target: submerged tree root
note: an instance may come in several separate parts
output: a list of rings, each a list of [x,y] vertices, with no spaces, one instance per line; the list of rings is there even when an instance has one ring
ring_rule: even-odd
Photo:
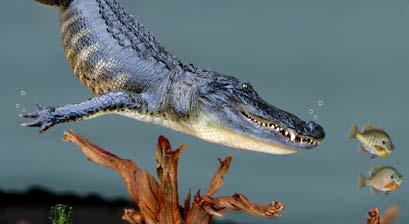
[[[126,220],[132,224],[152,223],[171,224],[209,224],[214,216],[222,216],[223,212],[231,210],[238,210],[252,215],[266,217],[280,217],[284,207],[282,203],[274,201],[271,203],[261,205],[253,203],[242,194],[236,193],[231,196],[214,197],[214,195],[223,186],[224,180],[224,176],[228,170],[233,157],[228,156],[223,160],[219,160],[220,164],[210,183],[207,193],[203,195],[198,190],[193,198],[193,202],[191,202],[191,194],[189,190],[183,206],[179,205],[179,199],[177,181],[177,175],[178,161],[181,154],[185,149],[184,144],[175,150],[172,149],[168,140],[162,136],[159,137],[156,153],[156,168],[159,181],[147,172],[140,169],[135,163],[130,160],[120,158],[85,138],[71,131],[64,133],[64,140],[78,145],[89,160],[98,163],[114,170],[122,177],[135,204],[135,208],[125,209],[122,219]]]
[[[392,207],[391,207],[381,216],[378,209],[376,208],[371,209],[367,217],[367,224],[392,224],[393,222],[399,214],[399,207],[395,206],[394,206]]]

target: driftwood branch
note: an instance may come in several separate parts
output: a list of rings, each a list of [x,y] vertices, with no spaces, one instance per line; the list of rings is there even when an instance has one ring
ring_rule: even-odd
[[[382,217],[378,209],[376,208],[371,209],[367,216],[367,224],[392,224],[399,214],[399,207],[397,206],[393,206],[389,208],[388,208],[386,212],[385,212]]]
[[[179,203],[177,180],[178,159],[185,148],[183,145],[173,151],[170,144],[166,137],[160,136],[158,142],[156,152],[156,168],[159,182],[151,175],[145,171],[141,170],[135,163],[129,160],[120,158],[85,138],[71,131],[64,133],[64,140],[78,145],[81,150],[89,160],[105,166],[115,171],[122,177],[135,204],[135,208],[125,209],[122,218],[132,224],[153,223],[174,224],[209,224],[214,216],[222,216],[222,213],[231,210],[237,210],[245,212],[252,215],[266,217],[280,217],[284,208],[284,204],[274,201],[267,204],[256,204],[247,199],[243,194],[236,193],[231,196],[213,197],[220,190],[224,183],[224,176],[228,171],[232,160],[232,156],[227,156],[224,160],[220,160],[220,165],[213,177],[209,185],[207,193],[203,195],[198,190],[191,203],[191,194],[190,189],[182,207]]]

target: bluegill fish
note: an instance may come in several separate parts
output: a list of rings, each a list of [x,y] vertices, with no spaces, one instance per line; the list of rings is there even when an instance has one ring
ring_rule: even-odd
[[[378,167],[373,167],[369,172],[369,177],[367,178],[362,174],[358,174],[358,184],[359,190],[367,186],[370,186],[373,193],[385,192],[387,194],[398,189],[403,181],[403,177],[395,168],[388,166],[382,166]]]
[[[380,128],[373,125],[369,125],[365,126],[362,132],[359,131],[357,125],[353,124],[351,131],[350,130],[349,138],[356,138],[361,142],[358,146],[358,151],[368,153],[373,157],[380,157],[384,158],[388,157],[395,148],[389,135],[385,131]]]

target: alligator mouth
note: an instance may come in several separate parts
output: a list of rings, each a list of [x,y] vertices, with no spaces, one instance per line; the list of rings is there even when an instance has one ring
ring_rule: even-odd
[[[241,112],[244,117],[251,122],[252,122],[262,127],[270,129],[281,135],[286,139],[291,142],[301,144],[305,144],[309,146],[314,147],[320,144],[321,141],[311,137],[305,136],[301,134],[297,133],[293,130],[287,129],[283,127],[279,124],[271,122],[259,117],[250,114],[246,112]]]

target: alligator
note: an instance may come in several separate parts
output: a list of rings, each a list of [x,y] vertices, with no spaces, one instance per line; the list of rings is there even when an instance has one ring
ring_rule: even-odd
[[[188,134],[210,142],[240,149],[250,150],[273,154],[289,154],[314,148],[321,143],[325,135],[324,129],[314,121],[304,121],[290,113],[271,105],[262,99],[248,82],[241,81],[231,76],[183,62],[166,51],[143,25],[136,19],[116,0],[35,0],[40,3],[59,8],[61,37],[66,57],[76,76],[92,93],[94,97],[82,102],[58,107],[38,105],[37,111],[19,115],[30,120],[21,126],[37,127],[40,133],[57,124],[93,118],[106,114],[116,114],[151,123]]]

